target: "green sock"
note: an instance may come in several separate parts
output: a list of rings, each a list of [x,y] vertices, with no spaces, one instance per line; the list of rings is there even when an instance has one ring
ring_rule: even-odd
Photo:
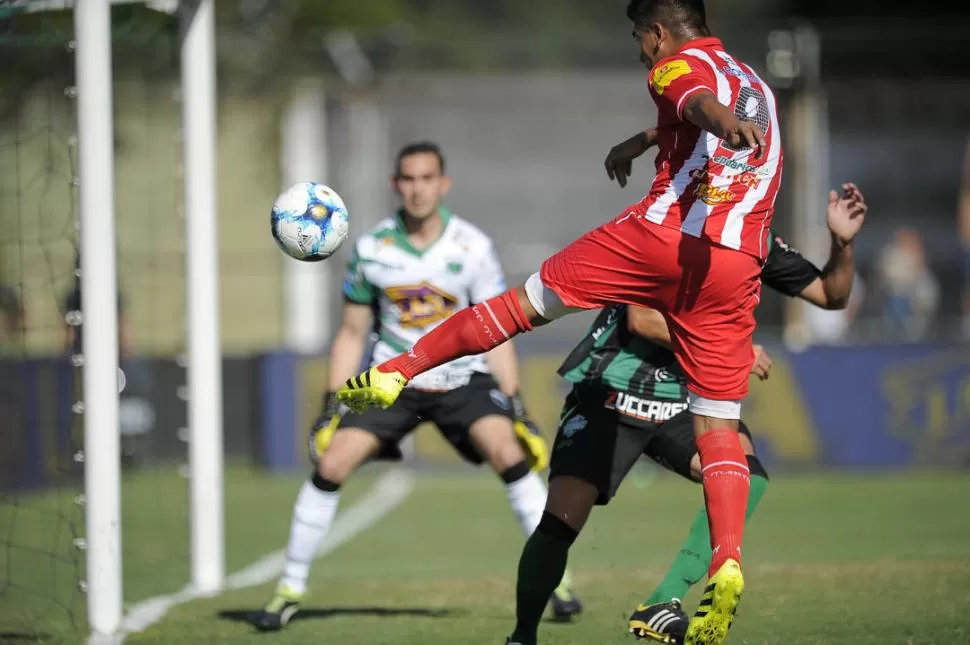
[[[571,543],[550,537],[537,530],[526,542],[519,562],[516,592],[516,626],[509,640],[524,645],[536,645],[538,626],[552,593],[560,583],[564,573]]]
[[[648,605],[661,602],[667,602],[675,598],[683,600],[689,588],[705,577],[713,555],[710,544],[710,533],[706,509],[701,509],[693,521],[690,532],[662,582],[644,604]],[[749,495],[746,511],[746,519],[750,519],[767,488],[768,479],[761,475],[751,475]]]

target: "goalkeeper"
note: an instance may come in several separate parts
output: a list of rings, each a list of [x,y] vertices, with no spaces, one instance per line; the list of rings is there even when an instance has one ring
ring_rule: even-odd
[[[515,348],[508,342],[485,355],[462,358],[416,378],[391,408],[343,414],[332,392],[358,371],[368,339],[376,329],[378,336],[370,361],[374,365],[407,349],[414,341],[457,310],[501,294],[507,287],[491,240],[472,224],[450,213],[442,201],[450,186],[441,150],[433,143],[421,142],[401,149],[392,181],[402,206],[357,240],[346,271],[341,324],[332,342],[329,365],[330,391],[324,397],[323,412],[310,433],[309,449],[316,468],[297,496],[292,519],[285,571],[271,600],[250,619],[259,630],[281,630],[299,609],[305,595],[311,562],[335,518],[342,485],[359,466],[369,459],[400,459],[399,443],[422,421],[432,421],[463,458],[476,465],[486,461],[503,481],[509,504],[527,538],[537,528],[546,503],[547,489],[537,473],[548,466],[548,449],[518,398],[518,369]],[[564,574],[547,599],[556,619],[567,620],[583,609]]]

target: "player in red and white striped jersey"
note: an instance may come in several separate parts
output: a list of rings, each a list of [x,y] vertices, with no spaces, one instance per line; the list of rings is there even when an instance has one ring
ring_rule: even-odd
[[[627,9],[640,49],[640,60],[649,67],[650,92],[658,107],[658,125],[612,148],[606,162],[607,173],[625,186],[634,159],[657,144],[657,175],[647,196],[611,221],[586,234],[550,258],[521,287],[459,312],[418,340],[410,350],[347,381],[337,397],[352,409],[390,405],[414,376],[459,357],[483,353],[521,333],[575,311],[600,308],[616,303],[644,306],[661,311],[668,322],[674,353],[686,376],[711,530],[712,559],[708,585],[684,641],[689,645],[718,645],[726,637],[743,590],[740,553],[750,475],[736,430],[753,358],[754,310],[759,299],[761,264],[767,251],[766,238],[781,175],[782,148],[774,97],[752,69],[730,56],[708,30],[703,0],[631,0]],[[547,504],[545,514],[523,553],[517,589],[517,625],[508,643],[535,645],[539,613],[529,610],[549,582],[561,576],[569,546],[586,520],[567,507]],[[580,481],[558,476],[550,484],[561,489],[555,499],[577,499],[589,491]],[[553,554],[535,571],[523,571],[526,553]]]
[[[700,237],[727,248],[741,250],[764,260],[768,226],[781,177],[782,151],[775,102],[772,92],[753,70],[727,53],[717,38],[705,37],[689,41],[674,54],[654,64],[650,77],[650,91],[658,107],[658,126],[652,133],[659,148],[656,163],[657,174],[649,193],[635,208],[650,222],[677,228],[684,233]],[[697,127],[683,114],[686,107],[696,109],[697,99],[714,101],[732,108],[738,119],[753,122],[762,130],[765,148],[759,158],[738,158],[738,150],[711,132]],[[651,37],[649,31],[637,30],[638,39],[645,40]]]

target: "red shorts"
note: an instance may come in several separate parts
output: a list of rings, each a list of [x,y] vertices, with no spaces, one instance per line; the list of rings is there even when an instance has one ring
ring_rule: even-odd
[[[539,270],[543,285],[556,293],[566,306],[587,309],[601,308],[616,303],[649,307],[660,311],[667,321],[675,354],[686,376],[688,389],[699,396],[715,400],[741,400],[747,395],[749,374],[753,361],[752,335],[755,328],[754,311],[760,298],[761,266],[757,259],[743,252],[732,250],[625,213],[614,220],[587,233],[544,262]]]

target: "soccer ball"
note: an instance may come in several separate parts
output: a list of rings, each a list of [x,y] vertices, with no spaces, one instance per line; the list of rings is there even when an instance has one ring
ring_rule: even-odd
[[[349,232],[349,218],[347,208],[338,193],[328,186],[313,182],[301,182],[288,188],[276,199],[271,212],[271,231],[279,247],[288,255],[296,259],[306,261],[321,261],[335,253],[346,239]]]

